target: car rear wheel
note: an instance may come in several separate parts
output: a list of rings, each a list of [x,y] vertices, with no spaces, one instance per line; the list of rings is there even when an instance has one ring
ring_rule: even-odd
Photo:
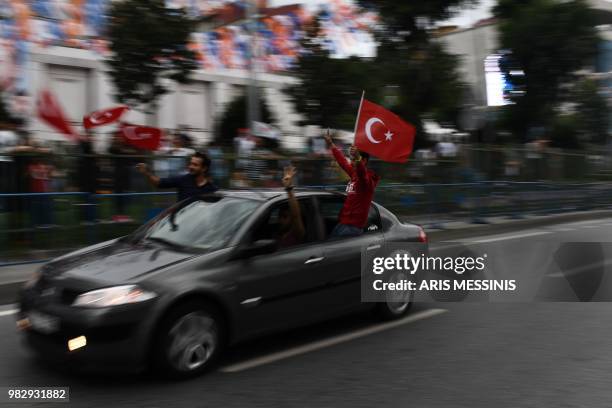
[[[156,367],[161,373],[174,377],[188,377],[197,375],[205,371],[214,363],[222,348],[222,326],[218,314],[204,304],[190,303],[179,307],[169,313],[162,324],[159,334],[159,338],[155,349],[154,360]]]
[[[414,295],[414,291],[406,290],[397,290],[391,291],[389,290],[385,292],[385,301],[377,304],[376,312],[379,317],[385,320],[391,320],[400,318],[406,315],[412,304]],[[398,271],[393,274],[388,281],[391,283],[399,283],[403,280],[408,279],[408,276],[403,272]]]

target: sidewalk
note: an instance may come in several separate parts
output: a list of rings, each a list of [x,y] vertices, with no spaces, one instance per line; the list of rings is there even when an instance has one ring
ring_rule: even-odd
[[[430,242],[448,241],[456,239],[478,236],[499,234],[542,226],[596,219],[612,218],[612,210],[598,210],[594,211],[584,211],[550,215],[534,216],[526,216],[521,219],[510,219],[506,217],[497,217],[487,218],[485,224],[476,224],[461,220],[446,222],[442,225],[444,229],[432,228],[431,218],[423,219],[400,217],[402,221],[423,225],[427,233]],[[0,266],[0,304],[14,303],[19,288],[43,263],[29,263],[18,265]]]

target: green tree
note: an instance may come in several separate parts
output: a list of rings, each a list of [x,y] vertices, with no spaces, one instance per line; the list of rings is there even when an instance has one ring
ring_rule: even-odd
[[[382,17],[382,30],[379,35],[394,37],[398,45],[405,44],[410,42],[415,43],[426,42],[429,38],[428,30],[432,24],[438,21],[443,21],[451,17],[457,12],[463,8],[477,4],[480,0],[416,0],[408,1],[386,0],[358,0],[358,3],[367,8],[371,8],[377,11]]]
[[[325,127],[352,129],[354,125],[360,99],[364,89],[369,99],[377,99],[378,93],[377,87],[379,83],[376,79],[377,71],[372,61],[356,58],[343,59],[331,58],[327,52],[317,47],[301,57],[299,63],[299,68],[293,73],[302,83],[290,88],[288,92],[296,108],[305,118],[302,124],[316,124]]]
[[[500,0],[494,11],[495,16],[499,19],[500,47],[510,51],[513,60],[524,72],[524,76],[516,77],[516,85],[522,89],[524,93],[513,97],[515,104],[507,107],[515,134],[525,138],[530,128],[538,126],[551,126],[555,120],[555,109],[560,103],[568,98],[570,86],[577,78],[576,72],[590,63],[596,54],[598,41],[592,11],[583,0],[558,1],[554,0]]]
[[[248,128],[247,121],[247,95],[242,95],[228,104],[220,120],[220,130],[216,140],[219,143],[225,145],[231,145],[234,138],[237,134],[239,129],[244,128]],[[258,103],[260,107],[261,119],[263,123],[271,123],[271,114],[265,103],[260,99]]]
[[[584,80],[578,83],[572,99],[576,102],[576,113],[578,122],[578,126],[582,135],[582,139],[588,142],[598,144],[603,144],[607,142],[609,126],[609,108],[605,97],[600,93],[598,83],[593,80]]]
[[[321,48],[316,40],[317,26],[304,41],[305,53],[301,56],[294,74],[302,81],[289,91],[298,111],[304,115],[306,122],[326,126],[347,129],[353,129],[362,90],[366,91],[367,98],[384,106],[422,129],[421,118],[424,114],[432,114],[437,120],[454,122],[464,95],[464,88],[457,70],[458,58],[446,52],[440,43],[432,40],[428,30],[433,22],[449,17],[459,6],[474,3],[470,0],[375,1],[358,1],[363,6],[375,9],[381,15],[382,23],[375,33],[379,44],[376,58],[335,59]],[[417,137],[417,148],[424,143],[423,137]]]
[[[118,99],[123,103],[137,105],[143,104],[148,105],[149,110],[153,110],[159,97],[168,91],[163,84],[164,78],[183,83],[188,81],[189,73],[197,67],[196,55],[187,46],[191,32],[195,29],[195,23],[188,18],[184,10],[166,8],[164,0],[122,0],[111,3],[108,33],[112,55],[109,60],[110,75],[116,87]]]

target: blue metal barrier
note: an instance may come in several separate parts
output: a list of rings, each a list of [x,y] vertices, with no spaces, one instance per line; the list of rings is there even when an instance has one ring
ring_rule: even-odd
[[[0,193],[0,265],[22,259],[48,258],[59,252],[127,234],[138,226],[175,202],[175,192],[156,192],[91,194],[83,192],[63,192],[59,193]],[[396,213],[432,228],[443,228],[453,222],[486,223],[497,217],[516,219],[532,215],[541,215],[580,210],[606,209],[612,207],[612,183],[578,183],[522,182],[488,180],[468,183],[432,183],[428,184],[402,183],[381,184],[377,187],[375,200]],[[307,186],[328,191],[344,191],[345,184]],[[51,217],[39,217],[41,212],[51,212]],[[45,225],[48,219],[52,220],[51,225]]]

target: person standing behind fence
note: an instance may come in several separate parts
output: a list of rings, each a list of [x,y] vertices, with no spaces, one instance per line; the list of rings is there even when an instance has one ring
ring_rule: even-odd
[[[98,169],[97,160],[93,147],[93,139],[92,134],[88,130],[81,138],[78,145],[78,153],[79,157],[78,162],[78,170],[77,179],[79,191],[88,193],[95,194],[97,189]]]
[[[128,222],[132,220],[126,214],[128,199],[124,194],[130,190],[131,186],[131,174],[130,170],[132,166],[132,158],[125,156],[137,154],[137,151],[127,145],[124,141],[119,131],[113,134],[113,141],[109,149],[109,153],[112,157],[114,172],[114,193],[118,194],[115,198],[115,203],[117,215],[113,216],[115,220],[121,222]]]
[[[96,193],[97,189],[98,175],[98,164],[93,147],[93,135],[87,129],[80,139],[77,147],[78,159],[77,169],[79,171],[76,175],[79,192],[88,193],[86,201],[81,207],[81,220],[84,222],[93,222],[95,217],[94,204],[92,195]]]
[[[173,146],[168,150],[167,154],[171,156],[168,160],[169,167],[168,170],[168,176],[176,175],[184,171],[189,157],[190,157],[195,153],[194,149],[190,147],[191,143],[191,140],[187,134],[183,133],[176,133],[173,137]]]
[[[50,193],[52,180],[53,166],[48,163],[48,158],[41,156],[33,157],[32,163],[28,166],[28,172],[30,179],[30,191],[33,193]],[[53,211],[53,202],[50,196],[46,195],[32,196],[31,203],[31,212],[33,224],[37,227],[50,227],[52,223]]]
[[[152,173],[145,163],[140,163],[136,166],[140,172],[147,177],[151,185],[158,188],[165,189],[175,188],[177,191],[177,200],[179,201],[206,193],[211,193],[217,191],[218,187],[211,181],[209,174],[211,163],[210,157],[202,152],[196,152],[191,156],[188,168],[188,173],[173,177],[161,178]]]
[[[275,175],[269,172],[271,161],[277,157],[265,146],[266,142],[263,138],[254,136],[253,139],[255,144],[254,148],[250,150],[246,167],[246,175],[250,182],[258,186],[266,185],[268,181],[276,179]]]

